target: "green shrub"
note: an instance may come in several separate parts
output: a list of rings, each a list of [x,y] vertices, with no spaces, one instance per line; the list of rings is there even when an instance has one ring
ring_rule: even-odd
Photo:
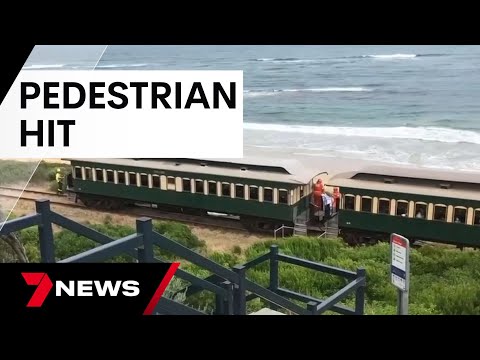
[[[200,250],[206,247],[206,243],[198,238],[191,230],[187,225],[170,221],[153,221],[153,229],[157,232],[172,240],[174,240],[178,242],[184,246],[190,249]]]

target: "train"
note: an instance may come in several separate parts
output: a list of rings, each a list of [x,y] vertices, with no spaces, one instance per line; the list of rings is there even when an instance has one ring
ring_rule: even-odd
[[[351,245],[388,241],[390,234],[399,233],[414,242],[418,240],[478,248],[480,244],[480,175],[473,173],[448,172],[426,169],[383,166],[369,166],[355,171],[339,173],[329,177],[327,172],[304,167],[298,160],[259,159],[150,159],[146,158],[126,159],[72,159],[66,159],[71,165],[67,183],[68,192],[87,207],[108,210],[115,210],[139,204],[168,211],[201,216],[226,216],[237,219],[247,230],[275,232],[280,229],[287,233],[323,234],[336,235]]]

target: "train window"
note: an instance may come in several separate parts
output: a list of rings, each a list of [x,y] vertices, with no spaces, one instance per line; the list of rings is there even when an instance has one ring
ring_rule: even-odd
[[[104,180],[103,174],[103,170],[98,168],[94,171],[96,171],[96,181],[100,181],[103,182]]]
[[[446,221],[447,210],[446,206],[442,205],[435,205],[434,208],[434,220],[441,221]]]
[[[153,188],[160,188],[160,176],[156,175],[153,175],[152,178]]]
[[[173,176],[168,176],[167,179],[167,189],[170,190],[176,190],[175,179]]]
[[[361,211],[366,212],[372,212],[372,207],[373,203],[372,202],[372,198],[368,197],[362,197],[361,200]]]
[[[235,189],[235,196],[236,198],[240,198],[244,199],[245,197],[245,188],[243,184],[236,184]]]
[[[478,209],[475,211],[474,220],[474,225],[480,226],[480,209]]]
[[[256,186],[250,186],[249,189],[249,199],[254,200],[259,200],[259,194],[258,187]]]
[[[147,174],[142,173],[140,176],[140,180],[141,186],[145,187],[149,187],[148,176]]]
[[[378,213],[381,214],[385,214],[389,215],[390,213],[390,200],[388,199],[379,199],[378,206]]]
[[[421,218],[425,219],[427,214],[427,204],[423,203],[416,203],[415,206],[415,217],[417,218]]]
[[[85,169],[85,180],[92,180],[92,173],[91,168],[87,167]]]
[[[408,213],[408,202],[402,200],[398,200],[397,203],[396,215],[398,216],[402,216],[406,217]]]
[[[82,174],[81,167],[75,167],[75,173],[74,171],[75,178],[80,179],[82,179]]]
[[[273,189],[268,187],[265,187],[264,190],[264,201],[267,202],[273,202]]]
[[[226,197],[230,197],[231,195],[231,188],[230,183],[223,182],[222,185],[222,196]]]
[[[123,171],[118,171],[118,182],[119,184],[123,184],[127,183],[125,181],[125,172]]]
[[[455,207],[454,211],[454,215],[453,220],[455,223],[460,223],[464,224],[466,223],[466,219],[467,209],[462,207]]]
[[[346,195],[344,199],[344,208],[347,210],[355,210],[355,197],[352,195]]]
[[[196,193],[204,193],[204,181],[202,180],[197,180],[199,179],[195,180],[195,183]]]
[[[286,204],[288,204],[288,191],[283,189],[279,189],[279,203]]]
[[[107,182],[115,183],[114,182],[114,171],[112,170],[107,170]]]
[[[191,182],[189,178],[183,178],[182,181],[182,188],[184,192],[191,192]]]
[[[217,195],[217,183],[214,181],[209,181],[208,184],[208,191],[209,195]]]
[[[136,173],[132,172],[129,172],[129,185],[132,186],[137,186],[137,180]]]
[[[300,198],[303,198],[304,196],[304,187],[302,186],[300,186]]]

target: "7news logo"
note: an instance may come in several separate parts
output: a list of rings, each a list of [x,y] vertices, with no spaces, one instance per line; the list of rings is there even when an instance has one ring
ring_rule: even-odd
[[[21,316],[64,316],[70,314],[84,316],[101,316],[110,315],[124,317],[130,315],[135,317],[143,315],[150,315],[158,312],[160,300],[179,266],[179,263],[79,263],[67,264],[51,263],[31,264],[4,264],[0,277],[0,282],[4,283],[9,290],[3,298],[5,304],[4,309],[9,309]]]
[[[120,293],[126,296],[138,296],[140,293],[139,282],[134,280],[120,281],[115,281],[115,286],[112,281],[84,280],[69,281],[68,285],[61,281],[55,281],[55,296],[62,296],[62,292],[68,296],[93,296],[95,290],[98,296],[118,296],[121,288],[124,290]],[[47,273],[22,273],[22,275],[28,285],[37,285],[36,289],[26,306],[29,307],[41,307],[53,287],[53,283]]]

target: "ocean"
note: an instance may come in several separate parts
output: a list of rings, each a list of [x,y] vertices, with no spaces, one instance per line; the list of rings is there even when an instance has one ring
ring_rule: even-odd
[[[96,69],[221,70],[244,70],[244,146],[249,151],[261,150],[280,153],[284,156],[321,157],[358,160],[371,160],[389,163],[462,170],[480,170],[480,46],[297,46],[293,45],[277,46],[199,46],[184,46],[109,46],[103,53],[104,47],[90,47],[91,55],[86,47],[76,55],[70,50],[63,51],[60,46],[53,51],[34,52],[25,64],[24,69],[84,68],[96,65]]]

